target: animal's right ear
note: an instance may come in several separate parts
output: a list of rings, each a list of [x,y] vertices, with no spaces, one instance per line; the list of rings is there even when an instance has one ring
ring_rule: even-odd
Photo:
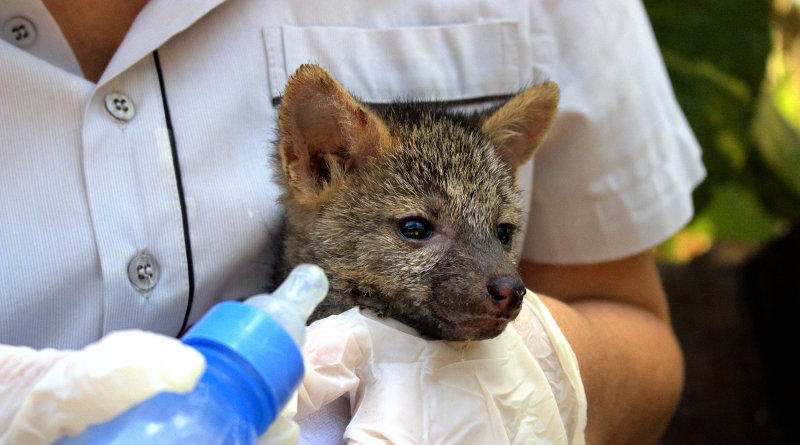
[[[351,96],[327,71],[315,65],[302,65],[288,80],[279,115],[279,151],[284,175],[291,185],[297,197],[302,200],[314,200],[327,188],[338,183],[346,173],[359,169],[369,158],[379,155],[389,147],[390,141],[389,131],[385,124],[364,105]]]
[[[558,87],[553,82],[547,82],[527,89],[516,96],[483,120],[483,129],[498,147],[497,153],[512,173],[516,176],[517,169],[531,158],[544,139],[556,115],[560,95]]]

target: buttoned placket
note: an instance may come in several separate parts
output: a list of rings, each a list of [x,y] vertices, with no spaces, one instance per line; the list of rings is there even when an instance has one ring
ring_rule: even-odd
[[[88,102],[83,123],[84,166],[88,200],[96,237],[105,288],[103,331],[144,326],[162,333],[177,334],[182,325],[187,303],[188,276],[182,214],[179,202],[171,147],[167,131],[161,91],[152,56],[143,59],[121,72],[111,81],[98,85]]]
[[[171,36],[188,26],[222,1],[195,0],[179,5],[169,1],[153,0],[143,10],[144,22],[155,20],[172,25],[155,34],[147,28],[133,26],[96,86],[75,78],[73,84],[81,87],[81,102],[85,104],[80,132],[83,183],[102,279],[102,302],[98,322],[102,323],[100,334],[127,328],[141,328],[176,336],[185,323],[189,308],[190,266],[187,261],[188,231],[179,182],[180,171],[165,114],[166,102],[153,52]],[[0,8],[1,39],[69,73],[80,77],[80,69],[56,23],[40,3],[21,0],[10,0]]]
[[[105,289],[103,332],[134,327],[146,327],[155,331],[175,335],[184,326],[191,299],[191,273],[189,235],[181,195],[179,162],[170,135],[165,112],[166,103],[153,51],[169,36],[138,29],[135,22],[100,80],[87,106],[83,125],[84,161],[88,198],[96,235]],[[168,11],[176,7],[172,2],[156,1],[147,5],[139,16],[171,15],[175,31],[190,24],[221,1],[195,1],[194,8],[181,8],[180,16]]]

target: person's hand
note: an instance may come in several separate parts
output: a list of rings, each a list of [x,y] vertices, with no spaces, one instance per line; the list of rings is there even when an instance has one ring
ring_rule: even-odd
[[[113,333],[79,351],[63,351],[48,349],[39,351],[29,348],[0,345],[0,445],[24,444],[28,445],[49,444],[66,435],[73,436],[81,433],[89,426],[110,420],[130,408],[162,392],[187,393],[193,390],[205,370],[205,359],[198,351],[173,338],[142,331],[132,330]],[[295,422],[279,416],[267,431],[258,440],[258,445],[294,445],[298,441],[299,429]]]
[[[298,424],[294,421],[280,414],[272,423],[267,431],[258,438],[257,445],[295,445],[298,443],[300,432]]]
[[[469,342],[430,341],[421,338],[414,330],[391,319],[376,317],[369,312],[356,309],[315,322],[308,329],[304,355],[306,359],[306,375],[298,393],[295,419],[305,428],[304,439],[313,443],[329,443],[335,434],[341,440],[341,425],[332,425],[334,418],[318,418],[329,414],[322,407],[342,396],[350,399],[352,418],[343,435],[349,445],[366,444],[436,443],[441,444],[524,444],[540,439],[553,444],[583,444],[583,431],[586,421],[586,402],[574,354],[548,312],[535,296],[530,293],[514,326],[492,340]]]
[[[135,405],[163,391],[186,393],[194,388],[205,369],[205,360],[199,352],[173,338],[146,332],[133,330],[113,333],[79,351],[64,351],[49,349],[39,351],[29,348],[0,345],[0,445],[24,444],[29,445],[49,444],[65,435],[73,436],[82,432],[90,425],[107,421]]]

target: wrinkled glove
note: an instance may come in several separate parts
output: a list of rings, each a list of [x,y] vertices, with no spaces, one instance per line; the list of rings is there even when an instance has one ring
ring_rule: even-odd
[[[51,443],[66,435],[73,436],[81,433],[89,426],[110,420],[133,406],[162,392],[187,393],[193,390],[205,370],[205,360],[199,352],[176,339],[148,332],[133,330],[113,333],[79,351],[66,351],[47,349],[39,351],[25,347],[0,346],[0,445],[43,445]],[[279,418],[259,440],[258,445],[294,445],[298,441],[299,429],[293,421]]]
[[[175,339],[147,332],[132,330],[111,333],[101,340],[78,351],[66,351],[47,349],[39,351],[25,347],[0,346],[0,445],[20,444],[35,445],[51,443],[65,435],[74,436],[84,431],[90,425],[107,421],[135,405],[163,391],[186,393],[193,389],[205,369],[205,360],[200,353]]]
[[[412,329],[392,319],[378,318],[367,311],[356,309],[318,321],[309,327],[305,346],[306,374],[295,404],[288,407],[303,428],[301,443],[342,443],[341,426],[335,425],[344,417],[349,420],[343,435],[349,445],[428,444],[519,444],[542,443],[565,445],[583,445],[587,404],[575,356],[552,317],[536,296],[529,292],[515,326],[492,340],[469,342],[425,341]],[[341,396],[349,400],[349,416],[325,410],[326,406],[341,406]]]

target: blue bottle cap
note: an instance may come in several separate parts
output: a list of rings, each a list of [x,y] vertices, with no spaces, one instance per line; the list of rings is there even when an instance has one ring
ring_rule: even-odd
[[[182,337],[182,342],[196,348],[207,357],[221,355],[240,365],[247,381],[252,377],[251,389],[252,405],[256,407],[254,414],[254,424],[258,435],[262,434],[272,422],[302,380],[304,370],[301,352],[291,336],[274,320],[259,309],[237,302],[224,302],[216,305]]]

